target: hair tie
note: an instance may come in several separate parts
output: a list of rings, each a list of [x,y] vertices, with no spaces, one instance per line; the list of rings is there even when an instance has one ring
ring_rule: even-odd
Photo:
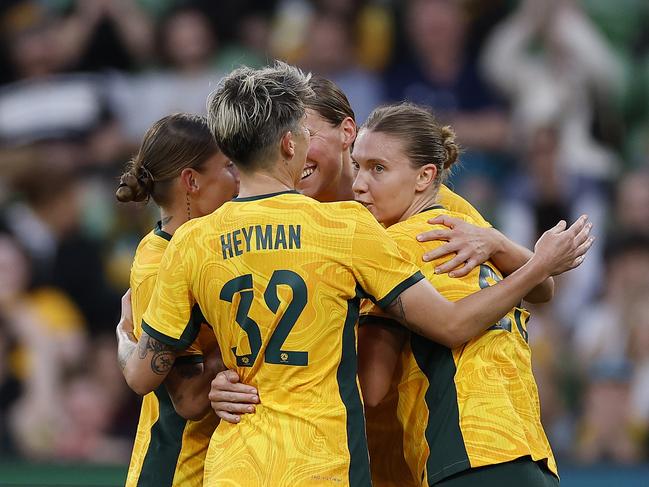
[[[143,173],[144,177],[148,178],[153,184],[154,180],[153,176],[147,168],[143,166],[140,166],[139,170]],[[138,179],[140,179],[141,180],[143,178],[138,177]]]

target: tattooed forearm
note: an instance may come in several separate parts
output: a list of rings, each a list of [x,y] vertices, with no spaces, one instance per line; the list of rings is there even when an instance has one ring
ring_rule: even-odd
[[[151,370],[158,375],[163,375],[167,374],[173,365],[175,360],[175,353],[172,347],[162,343],[148,335],[144,334],[138,344],[138,358],[144,360],[150,352],[152,352],[151,361]]]
[[[409,322],[406,318],[406,312],[404,304],[400,296],[399,296],[390,304],[386,310],[393,316],[399,320],[402,324],[412,331],[418,334],[423,334],[423,329],[415,324]]]

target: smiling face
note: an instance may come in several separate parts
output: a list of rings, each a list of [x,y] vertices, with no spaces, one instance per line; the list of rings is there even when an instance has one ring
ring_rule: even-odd
[[[298,185],[298,189],[308,196],[321,201],[334,201],[339,187],[344,168],[344,136],[341,126],[334,126],[312,109],[307,109],[306,124],[311,136],[305,164],[301,179]]]
[[[366,206],[379,222],[387,227],[402,220],[415,201],[417,180],[420,169],[413,167],[405,152],[403,144],[398,138],[383,133],[370,130],[362,129],[357,137],[352,154],[352,162],[355,172],[355,179],[352,187],[354,194],[355,200]]]

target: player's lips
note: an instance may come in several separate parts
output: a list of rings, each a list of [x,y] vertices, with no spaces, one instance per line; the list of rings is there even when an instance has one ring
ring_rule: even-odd
[[[364,206],[369,209],[370,206],[372,206],[372,203],[368,202],[360,201],[361,200],[356,200],[356,201]]]
[[[301,180],[303,180],[307,178],[315,172],[316,165],[307,163],[304,168],[301,176]]]

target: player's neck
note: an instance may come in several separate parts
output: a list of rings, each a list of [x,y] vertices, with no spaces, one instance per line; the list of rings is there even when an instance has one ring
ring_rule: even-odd
[[[175,207],[160,208],[160,213],[161,229],[172,236],[179,227],[190,219],[191,215],[191,206],[190,209],[190,215],[188,215],[187,205],[183,199],[183,205]],[[192,216],[198,216],[197,214]]]
[[[247,174],[241,171],[240,175],[239,198],[249,197],[286,191],[295,190],[296,184],[288,174],[275,174],[258,172]]]
[[[347,151],[345,161],[344,159],[343,169],[338,186],[338,194],[337,201],[354,201],[354,194],[352,188],[353,183],[355,175],[354,174],[349,155],[349,151]]]
[[[403,214],[399,221],[404,221],[413,216],[435,205],[437,201],[437,189],[433,192],[429,193],[421,193],[415,196],[412,203],[408,208]]]

